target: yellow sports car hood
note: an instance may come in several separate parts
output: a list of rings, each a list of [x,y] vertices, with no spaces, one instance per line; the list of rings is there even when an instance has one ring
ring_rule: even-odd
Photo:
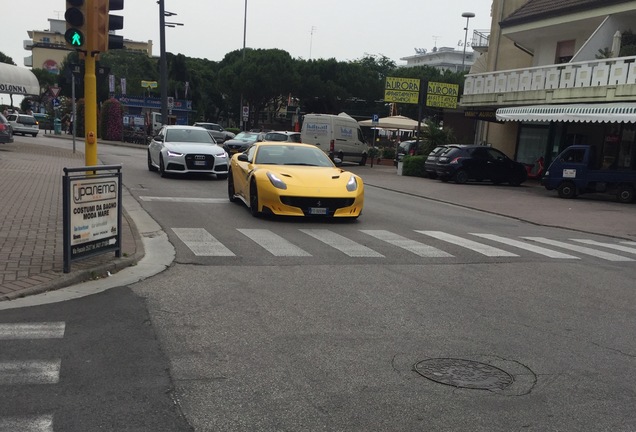
[[[323,167],[271,165],[261,166],[257,169],[265,176],[268,171],[274,174],[287,185],[287,192],[303,191],[306,193],[310,189],[318,189],[322,192],[330,191],[332,193],[344,194],[351,193],[345,188],[352,176],[356,177],[358,185],[357,191],[362,190],[362,182],[360,178],[349,172],[336,167]]]

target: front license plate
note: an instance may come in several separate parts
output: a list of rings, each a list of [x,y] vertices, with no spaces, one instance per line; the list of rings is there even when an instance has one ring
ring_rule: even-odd
[[[204,166],[206,165],[206,161],[194,161],[194,165],[197,166]]]
[[[327,213],[327,208],[315,208],[311,207],[313,208],[309,208],[309,214],[316,215],[326,215]]]

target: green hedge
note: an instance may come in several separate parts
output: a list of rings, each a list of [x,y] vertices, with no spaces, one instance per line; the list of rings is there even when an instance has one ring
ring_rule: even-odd
[[[426,177],[426,173],[424,167],[427,156],[414,155],[416,156],[405,156],[403,160],[403,165],[402,176],[409,176]]]

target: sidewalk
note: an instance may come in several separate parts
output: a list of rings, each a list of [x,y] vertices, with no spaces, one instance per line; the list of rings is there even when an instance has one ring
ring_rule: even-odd
[[[116,259],[113,252],[71,263],[71,273],[63,274],[62,195],[62,168],[84,166],[84,154],[78,150],[74,155],[72,150],[15,142],[0,146],[0,262],[0,301],[9,300],[70,286],[86,281],[105,278],[112,273],[137,264],[144,255],[143,243],[130,213],[138,213],[124,204],[122,230],[122,257]],[[544,226],[560,227],[636,241],[636,204],[620,204],[605,196],[584,196],[575,200],[559,199],[554,191],[547,191],[535,182],[528,182],[519,187],[472,184],[461,185],[414,177],[398,176],[393,166],[379,165],[361,167],[353,166],[346,168],[361,175],[366,185],[396,191],[437,201],[511,217]],[[99,142],[103,144],[140,146],[124,143]],[[62,139],[71,139],[67,136],[57,136]]]
[[[132,223],[124,210],[122,221],[122,258],[116,258],[113,252],[71,263],[71,273],[63,273],[63,245],[62,184],[63,168],[84,166],[84,154],[65,149],[15,142],[11,144],[0,145],[0,194],[2,198],[0,208],[0,300],[8,300],[57,289],[92,279],[107,277],[109,272],[113,273],[136,263],[143,255],[143,247]]]

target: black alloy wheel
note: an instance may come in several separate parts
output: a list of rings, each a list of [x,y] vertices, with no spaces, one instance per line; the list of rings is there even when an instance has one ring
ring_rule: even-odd
[[[167,173],[165,172],[165,168],[164,161],[162,156],[160,156],[159,172],[162,178],[166,178],[167,177]]]
[[[233,203],[237,201],[237,199],[235,195],[234,181],[231,169],[228,174],[228,197],[229,201]]]
[[[465,169],[460,169],[455,173],[454,178],[455,183],[460,184],[464,184],[468,181],[469,177],[468,173]]]
[[[577,195],[576,187],[574,183],[570,181],[565,181],[560,184],[557,189],[558,194],[560,198],[571,199],[576,197]]]
[[[157,169],[152,163],[150,152],[149,150],[147,153],[147,156],[148,170],[152,172],[156,172],[157,170]]]
[[[630,185],[619,185],[617,195],[617,200],[622,203],[632,203],[635,197],[634,193],[635,193],[634,187]]]
[[[258,195],[257,185],[256,180],[252,179],[250,185],[250,210],[251,214],[255,217],[259,216],[258,204],[259,206]]]

